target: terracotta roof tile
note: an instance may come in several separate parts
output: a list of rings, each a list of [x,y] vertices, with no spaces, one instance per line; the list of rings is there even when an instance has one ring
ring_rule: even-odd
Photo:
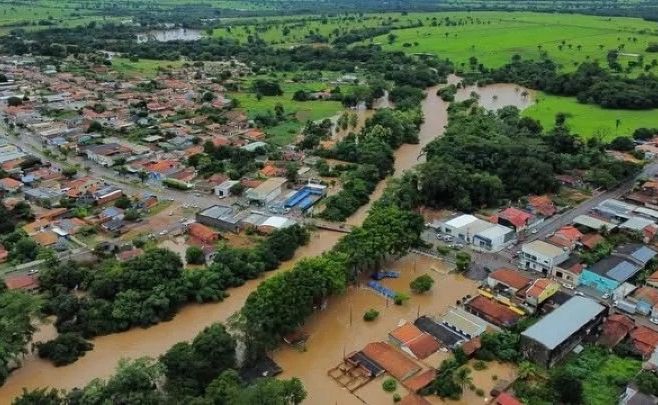
[[[404,385],[412,392],[416,393],[420,390],[424,388],[432,382],[436,377],[436,369],[430,369],[413,377],[405,381]]]
[[[523,275],[519,272],[515,270],[507,268],[500,268],[491,273],[490,273],[489,277],[517,290],[521,289],[528,285],[531,281],[531,279]]]
[[[388,334],[403,344],[405,344],[411,341],[420,337],[424,333],[413,324],[409,322],[405,322],[404,324],[398,327]]]
[[[412,376],[420,370],[420,367],[410,359],[387,343],[381,342],[374,342],[366,345],[362,351],[365,355],[386,370],[390,375],[402,382]]]
[[[409,349],[414,354],[416,358],[420,359],[424,359],[428,357],[437,351],[441,348],[440,344],[430,335],[426,333],[422,333],[420,336],[407,343],[406,345]]]

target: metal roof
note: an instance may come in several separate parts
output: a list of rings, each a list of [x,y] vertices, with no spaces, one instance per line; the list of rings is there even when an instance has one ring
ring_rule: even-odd
[[[617,248],[614,252],[615,254],[629,256],[640,264],[645,265],[654,257],[656,256],[657,252],[645,245],[639,244],[626,244]]]
[[[523,332],[522,335],[539,343],[551,350],[555,348],[575,333],[598,315],[606,308],[590,298],[575,296]]]
[[[587,215],[579,215],[574,219],[573,223],[585,226],[589,228],[598,230],[605,227],[609,230],[615,229],[616,225],[612,223]]]
[[[456,228],[460,228],[468,225],[478,220],[478,218],[472,215],[468,214],[464,214],[451,219],[450,220],[445,222],[445,225],[448,226]]]
[[[587,269],[589,271],[619,282],[624,282],[634,274],[641,269],[640,267],[622,257],[613,255],[605,258],[596,263]]]

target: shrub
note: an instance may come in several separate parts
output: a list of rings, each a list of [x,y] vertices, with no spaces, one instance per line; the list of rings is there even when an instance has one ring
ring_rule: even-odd
[[[479,388],[475,390],[476,395],[480,397],[483,397],[484,395],[484,390],[480,388]]]
[[[414,293],[420,294],[429,291],[432,287],[435,281],[429,275],[425,274],[420,276],[415,279],[410,283],[410,287]]]
[[[186,260],[188,264],[195,264],[199,265],[205,263],[205,257],[204,253],[202,249],[196,246],[189,246],[186,251]]]
[[[397,292],[394,297],[394,301],[395,305],[402,305],[410,298],[407,294]]]
[[[384,381],[382,385],[383,390],[387,392],[392,392],[396,390],[397,388],[397,383],[395,379],[389,378]]]
[[[393,396],[393,402],[396,403],[400,402],[401,401],[401,397],[399,393],[395,393]]]
[[[475,370],[480,371],[486,369],[487,367],[486,363],[482,360],[478,360],[474,362],[473,367]]]
[[[57,367],[69,364],[74,362],[79,358],[85,355],[85,353],[93,348],[93,344],[85,340],[80,334],[74,333],[64,333],[59,335],[54,339],[44,343],[36,343],[39,357],[49,359]]]
[[[363,318],[364,321],[369,321],[367,322],[374,321],[379,315],[379,311],[375,310],[376,309],[371,308],[364,313]]]

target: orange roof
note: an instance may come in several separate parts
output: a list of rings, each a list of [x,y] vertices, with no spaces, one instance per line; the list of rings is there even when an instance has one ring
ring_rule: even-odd
[[[658,332],[655,331],[645,326],[638,326],[635,330],[631,331],[630,336],[636,349],[644,356],[649,356],[654,350],[658,344]]]
[[[526,225],[530,218],[532,218],[532,215],[522,210],[513,207],[509,207],[503,211],[498,214],[498,217],[506,219],[516,227],[522,227]]]
[[[215,147],[231,145],[231,141],[227,138],[223,136],[214,136],[211,141]]]
[[[500,268],[491,273],[489,277],[517,290],[521,289],[528,285],[531,281],[531,279],[523,275],[519,272],[515,270],[507,268]]]
[[[647,282],[651,282],[658,283],[658,271],[655,272],[648,276],[646,280]]]
[[[426,333],[422,333],[419,337],[407,343],[406,345],[409,349],[414,354],[416,358],[420,359],[424,359],[428,357],[437,351],[441,348],[440,344],[430,335]]]
[[[422,389],[431,383],[436,377],[436,369],[430,369],[426,371],[407,380],[404,384],[410,391],[415,393]]]
[[[606,347],[611,348],[615,346],[623,340],[634,327],[635,325],[633,320],[626,316],[621,314],[611,314],[602,325],[602,331],[598,341],[598,343]]]
[[[133,249],[121,252],[117,254],[117,260],[124,262],[139,256],[143,254],[143,250],[138,248],[133,248]]]
[[[413,324],[409,322],[405,322],[404,324],[398,327],[389,333],[390,337],[391,336],[403,344],[405,344],[411,341],[420,337],[424,333]]]
[[[410,377],[419,371],[420,367],[414,362],[388,344],[383,342],[374,342],[366,345],[362,351],[365,356],[372,360],[386,370],[390,375],[399,380],[402,381]]]
[[[555,281],[545,278],[540,278],[535,281],[532,285],[526,292],[526,297],[533,297],[537,298],[550,286],[557,283]]]
[[[260,172],[263,176],[269,177],[273,177],[277,175],[278,171],[278,170],[275,166],[271,165],[268,165],[261,169]]]
[[[410,394],[406,396],[398,403],[401,405],[431,405],[431,403],[423,397],[415,394]]]
[[[143,168],[148,171],[160,173],[165,172],[169,170],[178,166],[178,162],[174,160],[162,160],[160,161],[155,161],[144,163]]]
[[[38,287],[38,282],[37,278],[31,275],[19,275],[17,276],[9,276],[4,280],[5,284],[9,290],[22,289],[30,289]]]
[[[22,229],[29,235],[39,232],[41,229],[51,224],[50,220],[46,218],[42,218],[44,219],[39,219],[23,226]]]
[[[481,340],[479,336],[478,336],[464,343],[461,348],[462,348],[463,352],[468,356],[470,356],[475,353],[475,352],[481,348]]]
[[[515,396],[506,392],[502,392],[495,400],[495,404],[502,405],[522,405],[522,402],[518,400]]]
[[[39,214],[35,215],[37,219],[50,219],[55,218],[62,215],[68,211],[68,210],[69,209],[60,207],[61,208],[55,208],[44,211]]]
[[[58,238],[57,234],[51,231],[42,231],[32,236],[35,242],[42,246],[49,246],[54,244],[57,242]]]
[[[638,300],[642,300],[647,302],[654,306],[658,304],[658,289],[648,286],[643,286],[636,290],[633,296]]]
[[[594,248],[605,239],[599,234],[595,233],[593,234],[587,234],[582,237],[581,242],[583,245],[589,249],[593,249]]]
[[[550,198],[546,195],[536,196],[529,196],[528,199],[529,205],[536,211],[545,216],[551,216],[556,213],[556,209],[554,204]]]
[[[4,178],[0,179],[0,185],[1,185],[6,188],[19,188],[23,186],[23,183],[19,181],[13,179],[9,177]]]
[[[555,232],[551,240],[555,239],[559,245],[566,246],[571,246],[582,238],[583,234],[579,230],[573,226],[564,226]]]
[[[199,154],[204,152],[204,150],[203,146],[199,145],[195,145],[185,149],[185,151],[184,152],[187,157],[192,156],[196,154]]]
[[[466,304],[468,308],[476,312],[476,315],[480,316],[480,314],[485,317],[485,319],[499,326],[510,326],[514,324],[519,320],[520,316],[506,306],[493,300],[488,299],[480,295],[478,295]]]
[[[210,241],[215,240],[219,237],[219,233],[204,225],[199,223],[193,223],[188,226],[188,233],[192,236],[202,240],[203,241]]]

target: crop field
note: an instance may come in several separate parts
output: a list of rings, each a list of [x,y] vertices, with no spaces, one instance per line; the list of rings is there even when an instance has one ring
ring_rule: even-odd
[[[579,103],[575,98],[548,95],[544,93],[537,92],[537,103],[524,111],[523,115],[539,120],[545,129],[553,128],[556,114],[564,112],[567,116],[567,124],[572,131],[584,138],[598,137],[605,141],[609,141],[617,136],[630,135],[638,127],[658,127],[658,110],[614,110],[604,109],[596,105]],[[619,126],[617,129],[617,120],[619,120]]]

